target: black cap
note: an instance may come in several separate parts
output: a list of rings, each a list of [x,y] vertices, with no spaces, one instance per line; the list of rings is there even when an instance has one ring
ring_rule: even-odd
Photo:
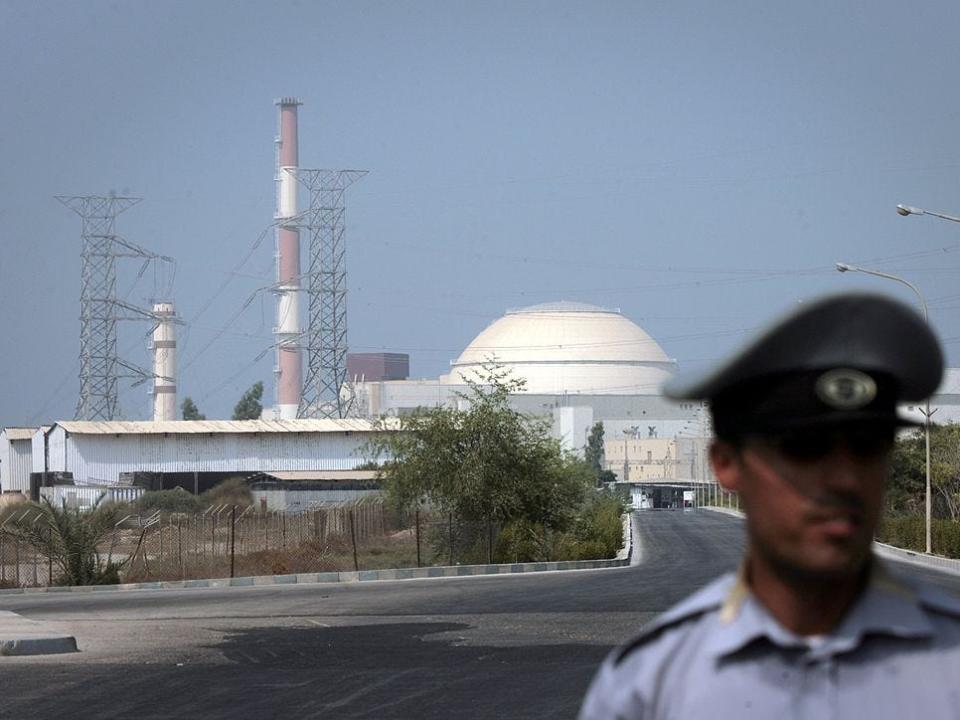
[[[675,377],[664,386],[664,394],[669,398],[709,400],[718,436],[728,432],[756,432],[839,422],[881,422],[895,425],[912,423],[897,416],[897,403],[926,399],[939,385],[943,371],[943,358],[939,343],[926,322],[912,308],[883,295],[868,293],[845,293],[825,297],[806,303],[768,328],[731,358],[703,374]]]

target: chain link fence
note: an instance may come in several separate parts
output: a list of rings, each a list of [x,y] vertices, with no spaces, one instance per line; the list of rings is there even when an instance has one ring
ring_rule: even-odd
[[[197,514],[155,512],[151,515],[126,515],[98,546],[101,563],[119,565],[119,582],[142,582],[453,565],[467,565],[567,559],[600,559],[603,552],[581,556],[565,545],[566,537],[539,526],[516,524],[502,528],[494,523],[456,519],[453,515],[427,509],[401,513],[390,511],[380,502],[367,501],[349,505],[317,507],[299,513],[262,511],[255,506],[219,505]],[[28,508],[0,525],[0,587],[32,587],[63,583],[57,562],[39,553],[7,524],[41,521],[41,512]]]
[[[389,521],[381,502],[366,502],[343,506],[314,508],[300,513],[264,512],[250,506],[220,505],[199,514],[179,514],[127,515],[98,547],[101,562],[121,564],[121,582],[134,582],[352,570],[362,569],[364,565],[379,566],[378,559],[389,560],[399,546],[412,545],[406,534]],[[58,583],[59,569],[55,561],[42,555],[5,523],[0,529],[0,587],[37,587]],[[18,523],[42,522],[42,514],[31,508],[7,518]]]
[[[258,512],[251,507],[219,506],[199,515],[172,514],[165,517],[158,514],[146,519],[138,518],[139,527],[118,530],[111,558],[126,561],[124,578],[127,582],[319,572],[335,570],[359,569],[360,555],[366,553],[368,546],[386,536],[383,507],[379,502],[314,509],[302,513]]]
[[[0,530],[0,588],[27,587],[37,587],[51,585],[51,578],[56,578],[56,570],[51,559],[43,556],[28,544],[16,536]]]

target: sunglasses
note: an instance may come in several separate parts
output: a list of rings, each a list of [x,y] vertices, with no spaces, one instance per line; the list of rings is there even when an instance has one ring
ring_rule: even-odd
[[[819,428],[797,429],[780,433],[768,433],[758,434],[752,437],[756,442],[773,449],[788,459],[799,462],[813,462],[825,458],[839,448],[844,448],[854,456],[861,459],[876,459],[888,453],[893,446],[895,433],[894,429],[885,427],[840,427],[838,428]]]

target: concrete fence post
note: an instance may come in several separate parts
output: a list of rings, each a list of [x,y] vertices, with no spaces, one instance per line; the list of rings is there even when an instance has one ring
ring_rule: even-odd
[[[418,508],[415,512],[415,533],[416,541],[417,563],[417,568],[422,567],[421,556],[421,535],[420,512]]]
[[[230,576],[231,578],[235,577],[235,536],[236,514],[236,505],[231,508],[230,544]]]
[[[349,508],[349,517],[350,531],[352,543],[355,571],[359,571],[358,555],[357,550],[357,541],[355,527],[355,517],[354,508]]]

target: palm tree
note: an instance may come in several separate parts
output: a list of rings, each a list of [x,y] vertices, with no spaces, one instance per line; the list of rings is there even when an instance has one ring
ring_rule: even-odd
[[[119,571],[124,563],[116,563],[101,556],[99,547],[114,531],[120,516],[120,508],[112,504],[101,504],[105,492],[89,511],[82,511],[78,508],[68,508],[65,502],[58,506],[44,498],[34,512],[25,512],[3,526],[2,531],[14,538],[26,543],[60,570],[60,581],[67,585],[87,585],[110,584],[119,582]]]

